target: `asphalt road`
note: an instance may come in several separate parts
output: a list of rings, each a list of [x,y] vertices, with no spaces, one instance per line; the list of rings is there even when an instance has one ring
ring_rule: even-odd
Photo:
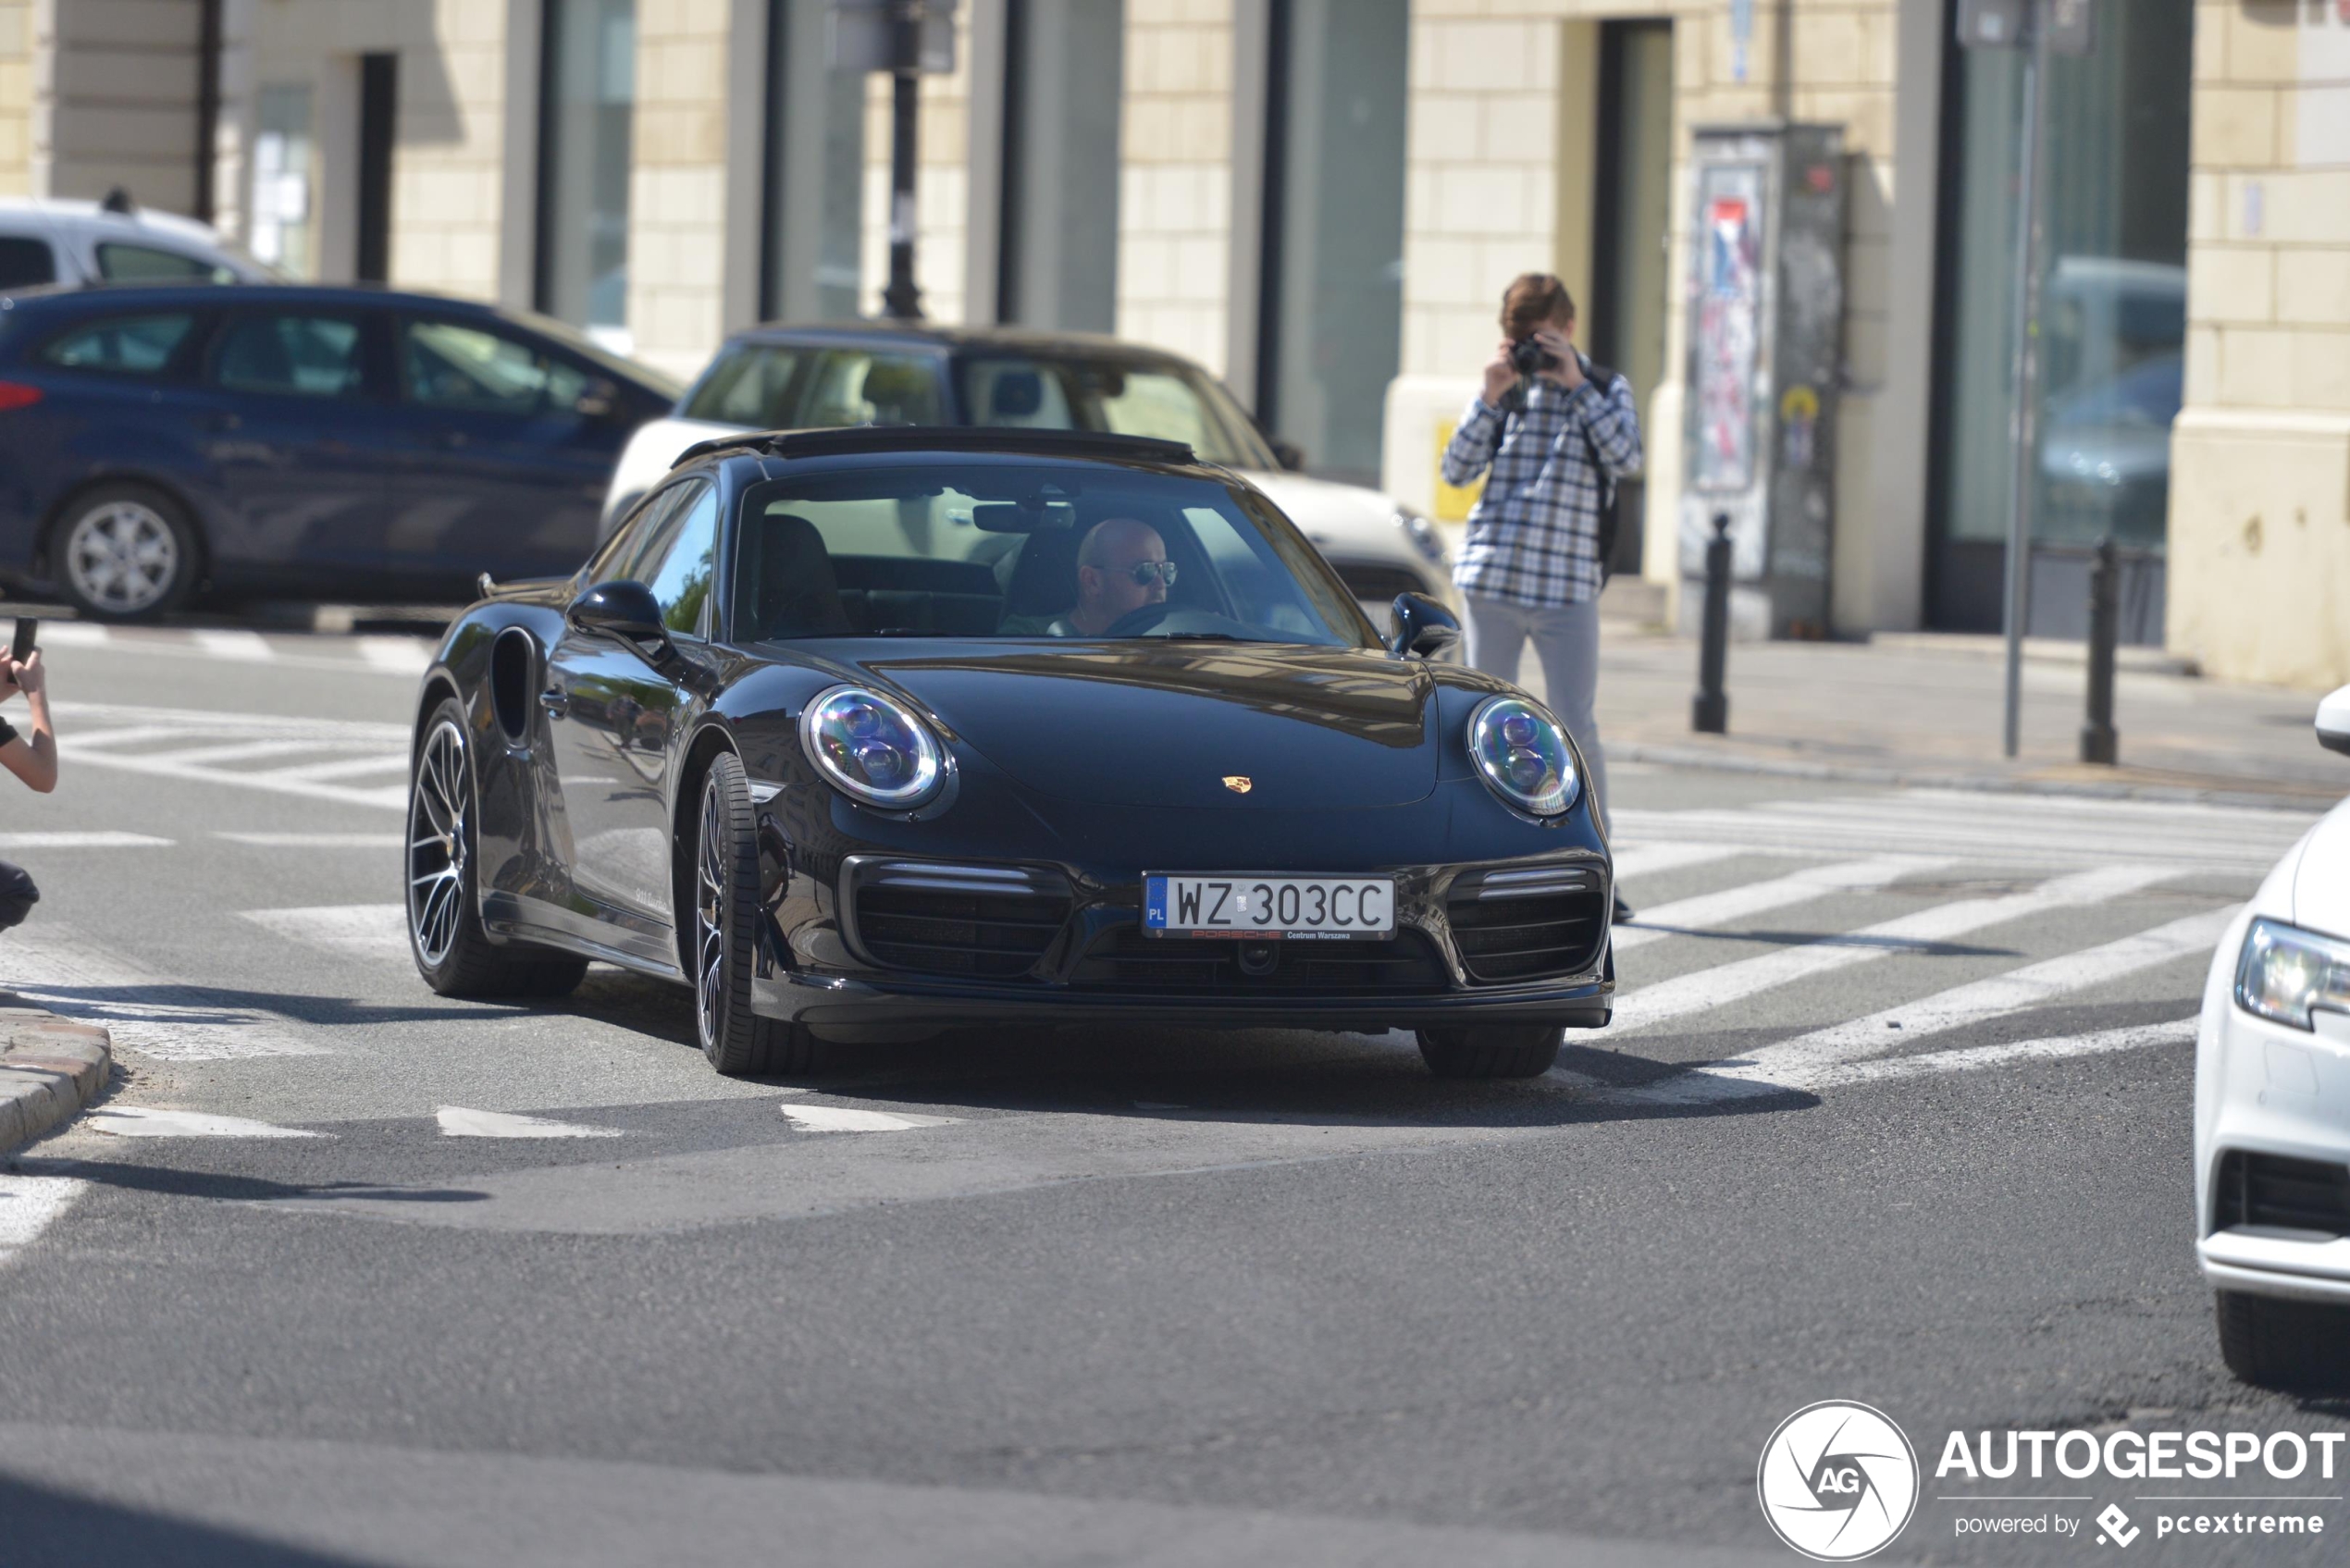
[[[1893,1561],[2074,1561],[2096,1540],[1960,1535],[1962,1516],[2146,1511],[2146,1482],[1937,1482],[1946,1435],[1987,1428],[2338,1430],[2350,1409],[2249,1391],[2224,1372],[2191,1253],[2191,1019],[2218,923],[2309,820],[2294,813],[1893,791],[1621,766],[1617,844],[1648,927],[1622,947],[1623,1015],[1532,1084],[1438,1084],[1404,1036],[975,1033],[867,1053],[823,1079],[743,1083],[716,1079],[693,1047],[687,993],[607,969],[554,1008],[441,1002],[414,976],[399,929],[398,806],[417,646],[392,639],[163,634],[73,642],[49,636],[67,775],[55,797],[0,792],[0,855],[27,863],[44,889],[34,920],[0,939],[0,982],[40,1004],[109,1023],[122,1072],[109,1099],[0,1173],[0,1563],[1477,1563],[1792,1562],[1756,1506],[1756,1456],[1780,1420],[1815,1400],[1865,1400],[1902,1425],[1928,1469]],[[2330,1527],[2322,1537],[2139,1541],[2129,1555],[2181,1562],[2339,1562],[2345,1483],[2172,1485],[2215,1500],[2289,1493]]]

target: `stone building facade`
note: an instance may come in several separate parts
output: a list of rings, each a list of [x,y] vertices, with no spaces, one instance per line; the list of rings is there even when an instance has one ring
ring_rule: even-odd
[[[924,80],[916,228],[925,311],[935,319],[1102,330],[1183,352],[1217,372],[1315,467],[1441,514],[1466,503],[1436,486],[1434,446],[1493,343],[1499,290],[1518,271],[1556,270],[1584,303],[1584,340],[1634,377],[1650,433],[1639,539],[1623,562],[1676,597],[1687,558],[1676,537],[1697,223],[1689,162],[1694,127],[1784,119],[1839,128],[1846,196],[1836,429],[1828,633],[1995,625],[2008,419],[2017,62],[1959,47],[1949,0],[961,0],[956,70]],[[121,184],[153,205],[195,209],[300,274],[452,291],[564,315],[659,367],[690,375],[728,330],[756,320],[871,314],[887,272],[889,83],[827,70],[825,0],[0,0],[0,193],[93,196]],[[2035,629],[2073,631],[2086,542],[2110,533],[2128,546],[2130,628],[2228,676],[2308,685],[2350,680],[2350,10],[2336,0],[2100,0],[2094,56],[2059,64],[2045,214],[2050,236]],[[200,41],[216,38],[205,146]]]

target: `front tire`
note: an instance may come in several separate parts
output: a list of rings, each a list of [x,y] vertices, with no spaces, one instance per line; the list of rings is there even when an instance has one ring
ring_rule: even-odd
[[[736,755],[726,751],[715,756],[703,778],[699,800],[683,847],[693,869],[692,908],[680,927],[689,932],[699,1042],[711,1064],[722,1076],[739,1077],[809,1071],[817,1062],[817,1044],[803,1027],[759,1017],[752,1009],[751,994],[761,917],[760,856],[745,769]]]
[[[538,949],[492,944],[479,921],[473,784],[464,710],[456,698],[446,698],[436,708],[426,728],[412,774],[405,858],[407,925],[413,957],[422,977],[437,994],[455,997],[521,996],[558,997],[575,990],[586,971],[587,961]]]
[[[1537,1077],[1549,1070],[1555,1061],[1565,1035],[1560,1025],[1492,1025],[1417,1031],[1417,1040],[1425,1063],[1434,1076],[1451,1079],[1511,1079]]]
[[[2216,1293],[2216,1317],[2223,1359],[2233,1376],[2252,1386],[2285,1391],[2319,1392],[2350,1389],[2350,1308],[2313,1303],[2278,1299],[2221,1290]]]
[[[50,571],[64,597],[86,618],[113,622],[133,622],[156,618],[184,604],[195,586],[201,551],[196,530],[181,506],[161,492],[139,484],[113,484],[97,487],[74,499],[60,516],[50,537]]]

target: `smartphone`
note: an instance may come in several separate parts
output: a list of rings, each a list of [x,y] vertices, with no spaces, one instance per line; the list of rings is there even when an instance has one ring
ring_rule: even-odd
[[[15,623],[15,630],[11,652],[14,660],[21,664],[34,649],[39,622],[37,617],[17,617]]]

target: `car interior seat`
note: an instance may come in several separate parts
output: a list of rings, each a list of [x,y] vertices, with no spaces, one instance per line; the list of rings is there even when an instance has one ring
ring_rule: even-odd
[[[1028,535],[1007,586],[1002,611],[1004,623],[1018,619],[1050,618],[1073,610],[1078,599],[1077,564],[1082,534],[1074,527],[1041,529]]]
[[[855,629],[843,600],[830,552],[815,525],[803,516],[773,512],[750,521],[742,535],[741,561],[744,592],[738,602],[745,610],[736,635],[747,641],[769,637],[848,635]]]

